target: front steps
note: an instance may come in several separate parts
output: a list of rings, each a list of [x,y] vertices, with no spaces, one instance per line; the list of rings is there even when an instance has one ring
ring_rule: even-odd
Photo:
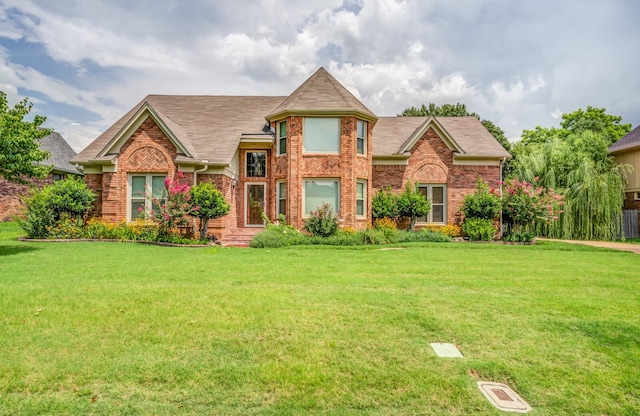
[[[265,228],[238,228],[233,230],[227,235],[221,239],[221,245],[224,246],[245,247],[249,247],[249,243],[253,238],[256,235]]]

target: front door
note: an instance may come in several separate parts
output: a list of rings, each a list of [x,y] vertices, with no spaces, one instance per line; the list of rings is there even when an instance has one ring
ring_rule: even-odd
[[[261,227],[265,225],[262,217],[266,204],[265,198],[266,194],[265,190],[266,186],[264,183],[259,184],[249,183],[246,186],[246,195],[245,199],[246,203],[245,216],[245,226],[250,227]]]

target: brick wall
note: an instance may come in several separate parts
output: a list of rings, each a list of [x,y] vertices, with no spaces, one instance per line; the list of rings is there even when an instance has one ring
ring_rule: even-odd
[[[10,221],[14,219],[14,217],[22,215],[25,206],[21,198],[28,196],[31,187],[34,186],[38,188],[41,188],[46,185],[53,183],[53,176],[49,175],[48,177],[42,180],[30,179],[29,184],[25,185],[7,181],[3,178],[0,178],[0,221]]]
[[[445,184],[447,188],[447,223],[452,224],[459,223],[462,218],[459,211],[464,196],[475,191],[477,178],[482,177],[492,187],[498,187],[500,179],[500,166],[464,165],[453,165],[453,153],[445,144],[433,129],[429,129],[416,143],[411,150],[411,155],[407,166],[395,165],[373,165],[373,184],[374,192],[383,187],[390,186],[397,193],[402,192],[407,181],[429,184]]]
[[[349,226],[359,228],[363,227],[367,224],[371,206],[372,173],[371,164],[371,129],[367,129],[368,135],[366,155],[356,155],[357,119],[354,117],[342,117],[340,123],[340,153],[324,155],[305,155],[303,151],[303,117],[291,116],[287,118],[287,154],[280,156],[276,156],[276,146],[272,147],[270,165],[272,169],[273,175],[269,180],[268,216],[274,220],[276,216],[276,182],[286,179],[287,185],[287,222],[298,228],[302,228],[304,223],[303,212],[303,181],[308,178],[334,178],[340,180],[340,211],[339,215],[341,226]],[[367,196],[367,218],[357,218],[355,211],[356,203],[356,185],[358,180],[366,180],[368,185]]]

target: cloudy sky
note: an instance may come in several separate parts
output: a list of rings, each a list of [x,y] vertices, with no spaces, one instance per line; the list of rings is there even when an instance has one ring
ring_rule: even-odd
[[[47,116],[47,126],[59,131],[78,152],[147,94],[272,95],[287,95],[322,65],[377,115],[392,116],[411,106],[460,102],[504,129],[510,139],[519,137],[523,129],[558,125],[558,115],[588,106],[604,107],[635,127],[640,123],[640,23],[640,3],[636,0],[307,0],[303,1],[285,0],[0,0],[0,90],[6,92],[11,105],[26,96],[34,103],[34,113]]]

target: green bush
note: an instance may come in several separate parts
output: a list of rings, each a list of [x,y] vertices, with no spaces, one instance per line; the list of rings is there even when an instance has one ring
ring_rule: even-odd
[[[480,218],[466,218],[462,225],[462,231],[468,236],[471,241],[491,241],[496,231],[493,220]]]
[[[24,199],[26,209],[25,218],[19,221],[20,225],[26,233],[29,238],[78,238],[76,237],[64,237],[65,230],[69,231],[70,221],[75,221],[74,227],[80,227],[83,214],[91,207],[96,195],[79,179],[70,178],[63,181],[57,181],[39,190],[33,188],[30,196]],[[75,230],[69,233],[75,235]]]
[[[202,239],[207,238],[208,230],[208,221],[212,219],[220,218],[228,213],[230,209],[230,205],[225,199],[223,194],[213,184],[204,182],[198,184],[190,189],[191,203],[193,207],[192,215],[200,219],[199,232]]]
[[[460,209],[464,213],[466,218],[477,218],[493,220],[498,217],[501,210],[501,202],[500,197],[494,190],[490,190],[487,183],[482,180],[482,178],[478,178],[477,185],[475,193],[466,195]]]
[[[303,229],[313,235],[323,237],[328,237],[336,233],[338,229],[338,218],[334,213],[332,207],[327,203],[322,204],[316,211],[312,211],[310,217],[306,220],[305,220]]]
[[[512,232],[509,234],[505,236],[504,240],[508,242],[531,242],[535,239],[535,235],[536,236],[534,232],[524,231],[520,231],[522,232]]]
[[[424,229],[415,232],[407,231],[401,231],[397,233],[396,240],[397,243],[412,242],[452,242],[452,237],[441,232],[432,231]]]
[[[407,182],[404,192],[399,196],[397,204],[398,208],[398,213],[400,217],[410,218],[410,230],[413,231],[415,223],[418,217],[427,215],[431,209],[431,202],[422,194],[418,191],[416,185],[410,182]]]
[[[264,230],[259,233],[250,241],[249,246],[253,248],[274,248],[301,244],[305,237],[301,232],[294,227],[285,224],[277,225],[269,223]]]
[[[398,196],[393,194],[390,186],[379,189],[372,199],[372,216],[374,219],[383,218],[389,218],[393,220],[397,219],[398,215]]]

